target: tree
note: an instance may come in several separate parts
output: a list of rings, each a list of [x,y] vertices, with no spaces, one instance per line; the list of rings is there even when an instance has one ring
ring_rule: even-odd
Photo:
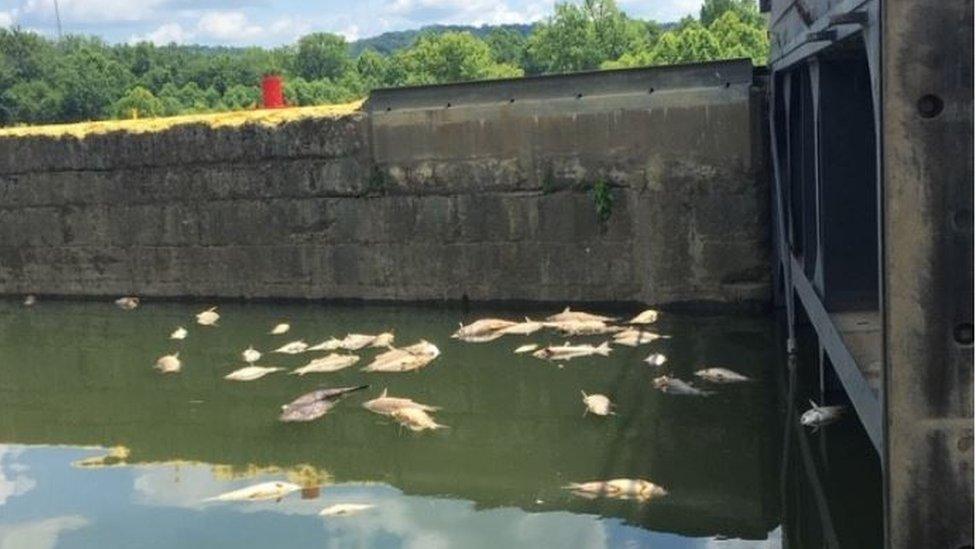
[[[740,20],[752,26],[764,26],[764,22],[761,14],[760,14],[756,0],[704,0],[699,13],[699,21],[702,26],[709,27],[713,22],[717,20],[724,14],[730,11],[734,12],[738,15]]]
[[[59,90],[42,80],[31,80],[16,83],[4,92],[0,102],[3,108],[0,114],[8,123],[15,122],[44,123],[59,121],[62,110],[63,97]]]
[[[524,35],[511,28],[502,28],[493,29],[484,39],[485,43],[489,46],[493,59],[499,63],[503,63],[515,66],[522,66],[526,56],[527,40]]]
[[[603,59],[597,44],[596,32],[585,11],[576,5],[565,3],[555,5],[555,14],[539,26],[529,39],[528,53],[533,62],[545,72],[569,72],[596,68]]]
[[[722,51],[722,58],[736,58],[745,57],[750,58],[755,65],[763,65],[768,62],[769,52],[769,41],[765,28],[759,28],[741,20],[736,11],[727,11],[710,25],[709,30],[719,43]]]
[[[295,73],[307,80],[326,78],[337,78],[351,68],[351,61],[348,52],[348,47],[344,38],[338,35],[327,33],[314,33],[302,37],[299,41],[293,64]]]
[[[363,81],[365,88],[372,89],[388,85],[388,80],[390,68],[390,63],[388,59],[382,55],[371,49],[367,49],[360,54],[356,61],[356,71]]]
[[[406,84],[425,84],[454,82],[483,79],[521,76],[523,71],[515,66],[494,62],[489,46],[483,41],[466,32],[423,36],[414,46],[397,54],[393,64],[403,64]]]
[[[253,108],[261,102],[261,90],[256,86],[247,86],[240,84],[235,84],[224,93],[222,101],[228,108],[237,110]]]
[[[157,98],[146,88],[140,86],[136,86],[131,89],[113,105],[113,113],[116,118],[151,117],[160,116],[164,114],[164,104]]]

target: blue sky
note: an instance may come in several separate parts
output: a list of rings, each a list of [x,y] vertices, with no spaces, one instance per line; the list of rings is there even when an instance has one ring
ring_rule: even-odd
[[[315,31],[338,32],[351,40],[373,36],[387,31],[411,29],[430,24],[471,24],[526,23],[541,19],[552,13],[553,0],[326,0],[312,1],[290,0],[58,0],[65,33],[98,35],[112,42],[128,42],[144,39],[163,44],[171,42],[237,46],[250,45],[270,46],[291,43],[299,36]],[[56,34],[54,0],[0,0],[0,26],[16,25],[52,36]],[[618,5],[631,16],[673,22],[686,14],[696,14],[702,0],[618,0]]]

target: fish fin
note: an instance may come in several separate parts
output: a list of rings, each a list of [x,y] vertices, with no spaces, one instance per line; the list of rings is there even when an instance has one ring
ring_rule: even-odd
[[[179,358],[179,351],[178,351],[172,355],[176,358]]]
[[[588,396],[585,392],[585,391],[582,390],[580,391],[584,399],[585,398]]]
[[[568,305],[563,311],[563,313],[566,313],[571,312],[570,308]]]
[[[812,408],[814,409],[818,409],[821,407],[811,399],[808,400],[808,401]]]
[[[384,388],[379,398],[383,398],[387,396],[388,392],[388,388]]]

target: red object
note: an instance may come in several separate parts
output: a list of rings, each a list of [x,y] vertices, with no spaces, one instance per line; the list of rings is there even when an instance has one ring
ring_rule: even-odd
[[[280,75],[264,75],[262,82],[263,108],[282,108],[286,106],[283,93],[283,81]]]

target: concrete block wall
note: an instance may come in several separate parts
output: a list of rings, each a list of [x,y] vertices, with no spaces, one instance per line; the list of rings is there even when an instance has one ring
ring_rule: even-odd
[[[694,302],[739,305],[765,303],[769,296],[767,187],[764,160],[756,151],[759,96],[747,61],[705,65],[374,92],[365,111],[344,117],[290,122],[275,128],[183,126],[152,134],[108,134],[79,138],[0,138],[0,293],[169,297],[285,298],[405,300],[626,301],[665,304]],[[604,182],[613,200],[608,219],[597,219],[595,186]]]

